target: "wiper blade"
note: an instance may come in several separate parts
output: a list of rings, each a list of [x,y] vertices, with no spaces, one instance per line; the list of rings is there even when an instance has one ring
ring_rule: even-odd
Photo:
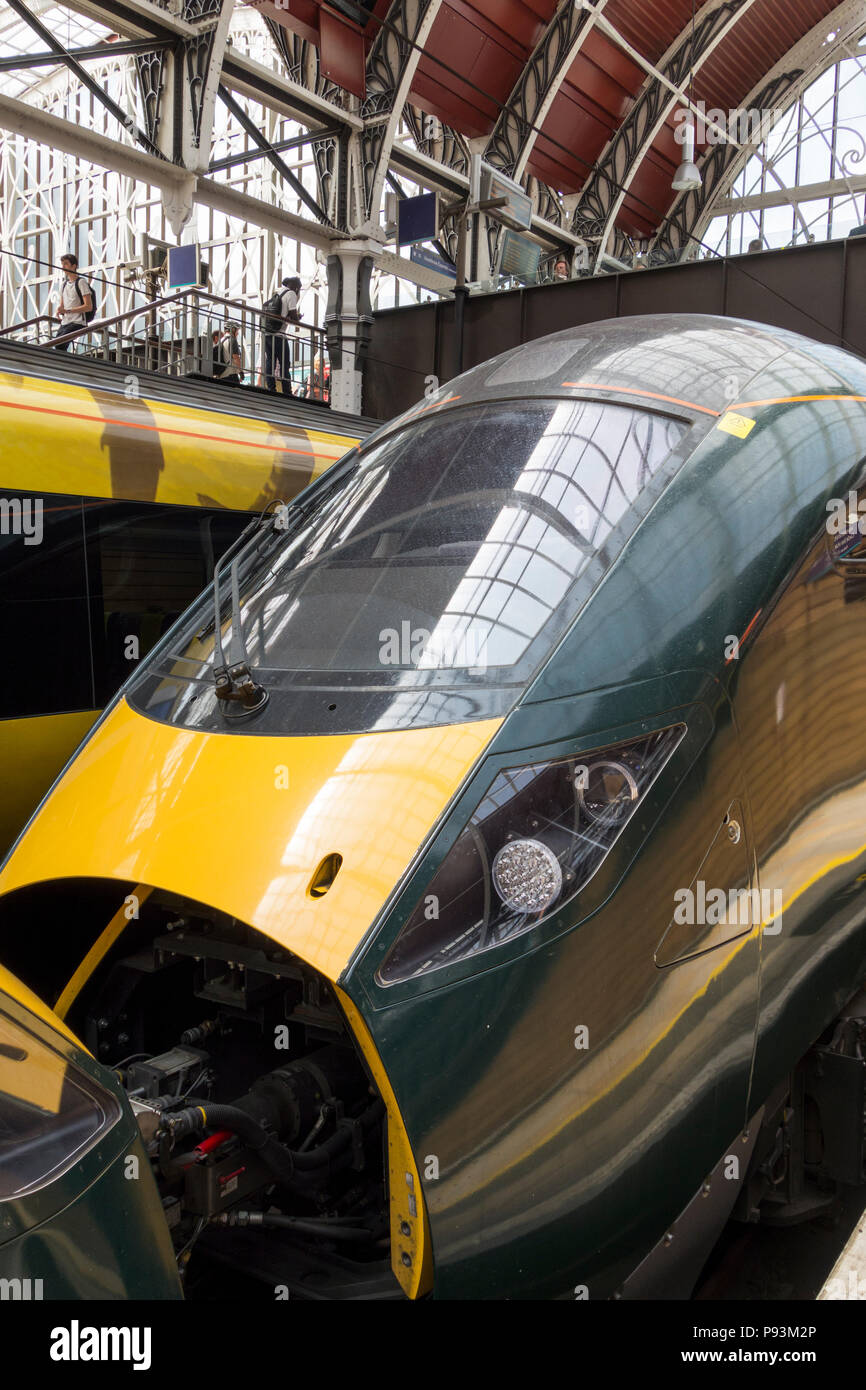
[[[285,535],[298,529],[298,524],[304,521],[327,500],[355,467],[358,461],[359,447],[357,445],[332,466],[300,495],[306,500],[300,501],[296,498],[287,504],[278,504],[278,512],[274,528]]]
[[[269,697],[265,687],[253,679],[243,634],[240,610],[238,570],[241,555],[237,555],[232,562],[230,571],[231,589],[231,638],[228,661],[224,657],[222,643],[220,617],[219,569],[215,574],[214,587],[215,629],[215,658],[213,670],[217,699],[226,703],[240,703],[243,707],[241,714],[252,714],[264,707]]]
[[[217,699],[227,704],[241,704],[239,715],[253,714],[263,708],[269,697],[266,688],[256,681],[251,670],[244,637],[240,609],[238,567],[252,540],[233,557],[230,570],[231,610],[231,639],[227,661],[222,646],[220,581],[226,558],[214,569],[214,658],[213,672]]]
[[[234,541],[230,544],[214,567],[214,580],[219,569],[224,569],[230,558],[236,554],[239,559],[248,552],[262,523],[274,505],[281,507],[286,504],[271,502],[259,514],[251,519]],[[214,627],[213,615],[196,633],[196,640],[201,641],[207,638]]]
[[[277,538],[282,542],[314,511],[356,465],[359,449],[356,445],[346,456],[330,469],[321,485],[313,488],[313,495],[302,503],[271,502],[229,549],[214,570],[214,656],[213,673],[218,700],[228,704],[241,704],[240,716],[257,712],[268,702],[268,691],[253,677],[242,629],[239,594],[238,567],[252,547],[262,520],[276,506],[270,540]],[[231,587],[231,639],[228,660],[224,656],[221,633],[221,577],[230,555],[234,556],[230,569]],[[197,634],[200,639],[207,635],[209,624]],[[260,544],[255,557],[260,558],[262,548]]]

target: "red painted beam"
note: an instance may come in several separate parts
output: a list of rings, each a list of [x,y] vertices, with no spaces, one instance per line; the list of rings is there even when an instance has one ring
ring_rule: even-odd
[[[314,0],[281,0],[279,6],[272,0],[247,0],[249,7],[257,10],[264,16],[318,47],[319,43],[319,7]]]
[[[320,11],[320,65],[323,75],[361,99],[366,96],[365,73],[365,38],[359,26],[337,12],[323,5]]]

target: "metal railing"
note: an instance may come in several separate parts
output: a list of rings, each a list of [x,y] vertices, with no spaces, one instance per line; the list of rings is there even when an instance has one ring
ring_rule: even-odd
[[[328,404],[330,383],[324,330],[306,324],[289,325],[284,333],[265,332],[263,310],[195,288],[162,296],[128,311],[59,333],[59,319],[43,314],[0,331],[0,337],[50,350],[61,348],[94,360],[175,377],[186,376],[216,380],[236,375],[232,360],[237,353],[241,360],[241,384],[266,386],[271,375],[278,390],[283,388],[280,374],[283,366],[293,395]]]

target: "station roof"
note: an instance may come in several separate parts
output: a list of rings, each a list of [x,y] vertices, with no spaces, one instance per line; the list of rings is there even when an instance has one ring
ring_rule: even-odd
[[[290,73],[288,55],[309,44],[318,54],[316,85],[336,104],[365,112],[372,55],[388,32],[396,34],[402,62],[415,55],[407,104],[432,117],[516,178],[535,177],[559,198],[580,200],[602,176],[622,191],[615,209],[615,227],[630,238],[651,238],[672,208],[671,182],[684,152],[674,136],[684,97],[711,113],[740,111],[752,104],[767,77],[781,65],[817,72],[840,20],[852,34],[852,16],[866,28],[866,0],[650,0],[416,0],[236,0],[235,15],[256,12],[274,37],[274,66],[298,82],[299,64]],[[162,16],[208,15],[217,0],[66,0],[26,0],[27,8],[71,51],[148,31],[136,25],[143,12],[151,16],[150,34],[158,34]],[[0,12],[0,56],[39,52],[40,40],[11,6]],[[44,66],[0,71],[0,93],[23,99],[52,72]],[[493,157],[498,138],[504,157]],[[698,139],[698,159],[708,145]]]
[[[52,0],[29,0],[28,10],[37,18],[69,49],[79,49],[109,41],[111,32],[109,27],[97,20],[74,13],[71,9]],[[0,56],[31,55],[42,51],[44,46],[24,18],[11,9],[4,7],[0,12]],[[61,69],[59,65],[48,69],[43,67],[12,69],[0,72],[0,93],[23,100],[36,85],[44,82],[48,73],[56,74]]]
[[[562,30],[563,5],[553,0],[441,0],[415,73],[409,101],[467,138],[490,137],[509,106],[525,121],[534,106],[526,87],[542,88],[542,115],[531,134],[524,170],[563,195],[577,194],[649,83],[666,73],[696,31],[694,64],[681,60],[676,87],[691,76],[689,96],[709,111],[742,109],[767,74],[813,30],[816,47],[831,33],[838,0],[711,0],[693,5],[692,0],[564,0],[585,13],[581,43],[566,66],[553,42],[555,26]],[[671,181],[683,155],[671,111],[651,141],[640,146],[640,165],[634,171],[616,223],[630,236],[650,237],[671,202]],[[315,40],[317,18],[333,9],[321,0],[282,0],[279,10],[272,0],[251,0],[256,9],[280,25]],[[389,0],[374,0],[369,15],[353,0],[338,0],[340,8],[357,15],[366,49],[389,16]],[[711,18],[720,11],[723,20],[721,38]]]

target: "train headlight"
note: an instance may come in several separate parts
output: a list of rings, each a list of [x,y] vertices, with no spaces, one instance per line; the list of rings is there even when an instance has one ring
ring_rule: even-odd
[[[530,929],[546,914],[555,911],[581,891],[603,861],[686,733],[684,724],[678,724],[637,739],[576,756],[506,768],[497,775],[425,891],[380,968],[379,979],[385,985],[409,979],[492,948]]]
[[[558,897],[562,887],[562,869],[555,853],[539,840],[523,838],[508,843],[498,851],[492,865],[493,885],[505,905],[513,911],[537,913],[545,911]]]
[[[122,1116],[120,1102],[73,1064],[0,1010],[0,1202],[21,1198],[47,1185],[77,1163]]]
[[[580,805],[590,820],[600,823],[617,822],[624,819],[630,807],[639,798],[639,788],[635,776],[625,763],[607,759],[598,759],[579,769],[575,779]]]

